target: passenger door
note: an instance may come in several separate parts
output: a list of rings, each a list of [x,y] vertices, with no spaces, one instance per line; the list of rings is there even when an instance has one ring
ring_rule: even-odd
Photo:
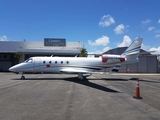
[[[41,59],[39,58],[35,58],[34,61],[34,65],[35,71],[40,71],[40,67]]]

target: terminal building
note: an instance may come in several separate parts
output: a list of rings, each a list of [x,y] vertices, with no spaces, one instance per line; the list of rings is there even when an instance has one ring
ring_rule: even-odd
[[[44,41],[25,41],[27,40],[19,41],[0,41],[0,71],[8,71],[8,68],[33,56],[69,56],[71,57],[80,55],[80,52],[83,47],[83,43],[81,42],[66,42],[66,39],[60,38],[44,38]],[[137,63],[125,65],[121,65],[119,72],[122,73],[160,73],[160,56],[156,55],[153,55],[141,49],[139,57],[139,62]],[[120,55],[125,51],[127,47],[122,47],[118,48],[112,49],[103,53],[104,54],[115,54]],[[102,54],[97,55],[97,54],[93,55],[87,55],[90,57],[98,57]],[[111,69],[105,69],[102,71],[108,71]]]
[[[78,41],[79,42],[66,42],[66,39],[60,38],[44,38],[44,41],[25,41],[27,40],[19,41],[0,41],[0,71],[8,71],[8,67],[9,68],[12,66],[29,58],[29,57],[36,56],[74,56],[79,55],[81,50],[83,47],[83,43]]]

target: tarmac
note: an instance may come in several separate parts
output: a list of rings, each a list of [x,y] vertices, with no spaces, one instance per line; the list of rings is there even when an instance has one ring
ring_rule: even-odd
[[[84,75],[86,80],[79,80],[75,74],[25,74],[26,80],[20,80],[21,75],[17,75],[9,72],[7,73],[0,73],[0,120],[65,120],[128,120],[160,120],[160,74],[120,74],[116,75],[100,74]],[[140,96],[144,99],[134,99],[136,86],[136,78],[140,78]]]

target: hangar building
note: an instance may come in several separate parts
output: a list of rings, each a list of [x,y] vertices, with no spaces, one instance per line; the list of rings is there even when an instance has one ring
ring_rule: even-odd
[[[34,56],[52,56],[50,55],[57,56],[74,56],[79,55],[81,50],[83,47],[83,43],[81,42],[66,42],[66,39],[62,38],[44,38],[44,41],[25,41],[27,40],[19,41],[0,41],[0,71],[8,71],[8,68],[18,63],[23,61],[28,58]],[[16,55],[18,54],[20,54],[20,62]]]
[[[130,64],[126,65],[122,65],[120,68],[119,72],[124,73],[159,73],[160,71],[160,59],[159,59],[160,57],[157,55],[153,55],[148,52],[145,51],[141,49],[140,52],[139,58],[139,62],[137,63]],[[122,47],[118,48],[112,49],[102,54],[115,54],[120,55],[128,48],[126,47]]]

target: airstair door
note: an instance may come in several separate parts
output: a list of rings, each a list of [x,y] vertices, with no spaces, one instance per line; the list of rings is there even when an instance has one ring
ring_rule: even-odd
[[[34,63],[34,67],[36,71],[40,71],[40,67],[41,59],[39,58],[35,58]]]

